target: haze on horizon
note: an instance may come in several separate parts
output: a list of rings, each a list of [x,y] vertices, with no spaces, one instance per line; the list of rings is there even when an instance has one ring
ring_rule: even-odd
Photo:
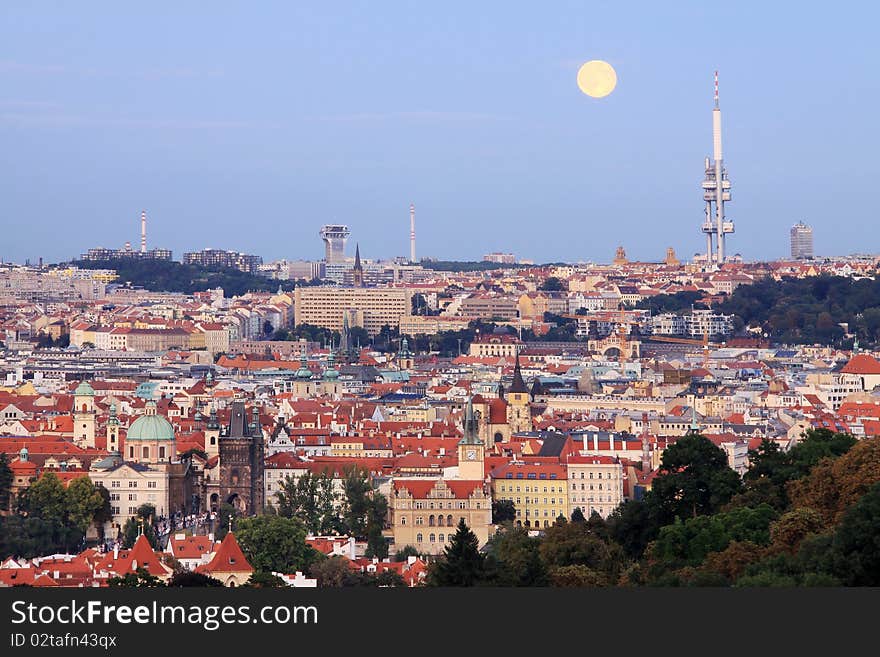
[[[147,209],[149,247],[171,248],[175,257],[209,246],[257,253],[265,259],[318,259],[324,254],[317,232],[322,223],[347,223],[365,258],[408,255],[409,203],[415,202],[419,256],[464,260],[500,249],[536,261],[609,261],[620,244],[631,259],[660,260],[670,245],[683,260],[703,249],[701,183],[703,159],[711,150],[712,74],[719,69],[725,160],[733,187],[727,215],[737,223],[727,249],[751,261],[787,255],[789,226],[800,220],[813,226],[817,256],[875,252],[877,212],[868,195],[880,172],[876,115],[880,53],[874,27],[880,17],[877,5],[838,3],[823,9],[801,3],[553,3],[552,7],[494,2],[425,6],[404,2],[315,4],[261,3],[258,11],[240,4],[158,3],[135,7],[106,2],[47,6],[13,1],[0,5],[0,217],[4,229],[0,259],[66,261],[93,246],[120,247],[128,240],[137,248],[140,210]],[[609,61],[618,72],[617,88],[603,100],[584,97],[574,80],[580,65],[591,58]]]

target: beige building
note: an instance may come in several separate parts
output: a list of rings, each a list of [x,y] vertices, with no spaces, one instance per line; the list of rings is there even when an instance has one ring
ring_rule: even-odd
[[[483,480],[471,480],[416,477],[412,478],[394,478],[389,504],[391,524],[395,551],[412,544],[420,553],[441,554],[456,531],[456,527],[461,518],[477,537],[481,547],[488,542],[491,519],[491,501],[488,488]]]
[[[400,320],[411,313],[411,290],[399,288],[313,287],[300,287],[295,290],[295,324],[309,324],[337,331],[342,331],[344,313],[348,312],[351,325],[363,327],[371,335],[377,335],[384,324],[393,327],[400,326]]]
[[[580,508],[585,517],[589,518],[594,511],[606,519],[623,501],[623,469],[619,459],[610,456],[592,455],[584,456],[570,456],[566,465],[569,489],[568,499],[569,507],[573,513],[575,508]]]
[[[460,314],[467,317],[475,317],[487,319],[495,318],[504,319],[514,319],[518,317],[517,301],[513,297],[503,296],[496,296],[485,294],[471,295],[461,301]]]
[[[501,357],[514,358],[516,355],[524,346],[522,342],[514,336],[508,335],[496,335],[491,335],[479,336],[470,344],[469,353],[470,356],[488,357]]]

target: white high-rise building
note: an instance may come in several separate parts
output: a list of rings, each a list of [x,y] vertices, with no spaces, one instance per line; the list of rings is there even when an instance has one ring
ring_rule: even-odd
[[[813,258],[814,254],[813,249],[813,228],[800,221],[790,229],[790,236],[791,258],[798,259]]]

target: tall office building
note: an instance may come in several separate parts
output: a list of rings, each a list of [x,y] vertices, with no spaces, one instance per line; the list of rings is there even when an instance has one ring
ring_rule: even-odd
[[[800,221],[790,229],[790,239],[791,257],[794,259],[802,259],[813,258],[814,254],[813,249],[813,228]]]

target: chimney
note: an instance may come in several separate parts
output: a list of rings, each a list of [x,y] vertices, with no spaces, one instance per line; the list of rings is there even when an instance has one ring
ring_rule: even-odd
[[[114,561],[118,559],[119,550],[117,542],[114,546],[113,553],[114,557]]]

